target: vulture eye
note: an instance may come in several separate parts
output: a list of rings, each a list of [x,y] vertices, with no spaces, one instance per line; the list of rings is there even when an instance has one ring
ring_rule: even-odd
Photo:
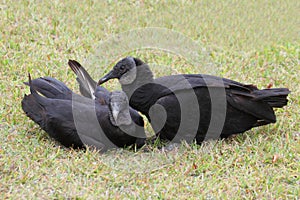
[[[120,67],[120,71],[121,69],[123,71],[125,68],[124,64],[123,66],[122,64]]]

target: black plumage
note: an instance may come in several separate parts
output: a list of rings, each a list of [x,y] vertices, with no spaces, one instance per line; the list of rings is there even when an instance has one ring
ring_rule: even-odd
[[[139,59],[130,57],[126,57],[117,63],[109,73],[99,80],[98,84],[101,84],[113,78],[118,78],[123,90],[128,95],[130,106],[148,117],[155,132],[159,134],[161,138],[175,141],[184,140],[190,141],[195,138],[199,144],[205,139],[222,137],[227,137],[231,135],[244,132],[254,127],[276,122],[276,118],[273,108],[277,107],[280,108],[287,104],[287,97],[290,92],[287,88],[280,88],[259,90],[256,86],[244,84],[224,78],[201,74],[185,74],[161,77],[153,80],[153,75],[148,65]]]
[[[105,88],[100,86],[97,86],[97,82],[93,80],[86,70],[82,67],[80,63],[74,60],[70,60],[69,59],[68,64],[72,70],[77,76],[77,78],[76,79],[79,84],[79,89],[81,94],[86,97],[94,99],[95,97],[99,98],[103,98],[103,99],[107,104],[108,102],[110,92]]]
[[[109,104],[104,104],[97,97],[95,100],[78,95],[74,93],[65,85],[61,82],[53,78],[46,77],[31,80],[26,84],[30,86],[31,94],[25,95],[22,101],[22,108],[28,117],[35,122],[53,138],[66,147],[83,148],[87,145],[95,147],[100,150],[105,150],[110,148],[127,146],[135,144],[139,146],[143,145],[143,141],[137,137],[145,138],[145,133],[143,127],[143,121],[140,121],[140,116],[135,116],[137,114],[130,111],[126,95],[122,92],[117,91],[109,94]],[[139,120],[132,120],[130,115],[132,115]],[[42,97],[38,92],[44,95]]]
[[[70,60],[69,59],[68,64],[72,70],[77,76],[76,80],[79,84],[80,93],[85,97],[95,99],[96,97],[100,103],[105,104],[109,104],[109,102],[110,92],[105,88],[96,84],[98,83],[91,78],[91,77],[88,73],[80,63],[74,60]],[[135,123],[139,126],[144,127],[144,123],[143,119],[139,114],[137,111],[130,107],[129,108],[131,117]],[[141,141],[138,143],[143,143],[142,141],[146,139],[144,138],[140,138]]]

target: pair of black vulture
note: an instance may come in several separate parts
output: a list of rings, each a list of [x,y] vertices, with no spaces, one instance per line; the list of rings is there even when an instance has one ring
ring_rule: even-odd
[[[279,88],[259,90],[256,86],[244,84],[227,79],[214,76],[199,74],[185,74],[162,77],[155,79],[148,65],[138,58],[126,57],[119,61],[108,74],[99,80],[98,84],[93,80],[78,62],[69,60],[69,65],[77,75],[81,93],[85,97],[75,94],[61,82],[49,77],[30,80],[29,84],[31,92],[30,96],[25,96],[22,102],[22,108],[29,117],[43,128],[49,135],[68,147],[84,147],[84,145],[90,145],[100,149],[107,149],[113,147],[121,147],[135,144],[139,147],[143,145],[145,140],[144,122],[138,111],[147,117],[157,136],[163,139],[175,142],[196,140],[199,145],[206,139],[225,138],[233,134],[242,133],[254,127],[276,122],[276,117],[272,108],[281,108],[287,104],[287,97],[290,92],[288,88]],[[113,78],[117,78],[121,84],[123,92],[109,92],[99,85]],[[44,97],[35,92],[40,92]]]

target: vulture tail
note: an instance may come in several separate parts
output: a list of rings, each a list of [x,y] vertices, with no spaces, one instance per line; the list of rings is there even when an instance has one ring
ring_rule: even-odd
[[[41,93],[43,95],[48,98],[57,99],[72,99],[72,91],[63,83],[53,78],[49,77],[42,77],[32,80],[31,81],[31,86],[29,84],[29,82],[24,82],[25,85],[27,85],[33,88],[37,91]]]
[[[43,115],[44,117],[44,111],[45,113],[43,106],[39,104],[35,98],[32,94],[28,95],[25,95],[22,101],[22,108],[26,115],[36,123],[40,125],[42,127],[44,127],[44,120]]]
[[[22,108],[26,115],[31,119],[38,124],[43,128],[45,127],[45,119],[44,121],[45,110],[43,104],[42,105],[40,101],[44,101],[43,97],[40,96],[35,90],[31,84],[31,78],[29,73],[29,83],[31,94],[27,95],[25,95],[21,103],[22,104]]]
[[[271,88],[273,89],[269,89],[257,90],[252,93],[255,95],[254,101],[255,100],[261,100],[267,103],[273,108],[280,108],[286,105],[287,105],[288,101],[287,97],[290,92],[290,90],[286,88]]]

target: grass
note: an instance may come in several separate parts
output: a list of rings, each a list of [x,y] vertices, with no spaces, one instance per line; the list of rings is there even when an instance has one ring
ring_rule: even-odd
[[[299,1],[203,1],[196,3],[189,1],[156,2],[152,1],[86,1],[81,3],[74,1],[4,1],[0,3],[1,19],[0,52],[1,60],[0,83],[1,99],[0,118],[1,122],[0,173],[0,192],[5,199],[62,199],[66,198],[83,199],[187,199],[299,199],[300,195],[300,147],[300,107],[299,73],[300,69],[299,20]],[[150,152],[130,152],[120,149],[101,154],[91,150],[84,152],[63,148],[52,140],[37,126],[25,116],[21,109],[20,104],[24,94],[30,91],[21,83],[27,80],[27,72],[31,73],[32,77],[51,76],[63,81],[73,90],[78,91],[74,76],[67,66],[67,59],[75,59],[85,64],[90,72],[101,70],[104,74],[120,58],[127,55],[133,55],[162,67],[153,67],[156,76],[182,73],[212,73],[243,82],[254,83],[263,89],[271,84],[275,87],[287,87],[291,89],[288,107],[276,110],[278,123],[250,130],[245,133],[217,143],[200,146],[193,144],[184,144],[170,151],[162,151],[152,147]],[[176,34],[170,30],[175,31],[192,40],[199,46],[205,48],[209,54],[209,60],[204,56],[194,64],[182,54],[178,54]],[[135,35],[137,28],[162,27],[174,37],[168,38],[147,32],[147,37]],[[169,41],[169,51],[153,48],[154,44],[142,49],[138,47],[148,38],[149,45],[156,37],[157,41]],[[116,81],[105,85],[111,90],[120,88]],[[206,68],[206,64],[213,63],[214,69]],[[96,80],[103,74],[92,73]],[[113,36],[119,34],[121,38],[115,42]]]

